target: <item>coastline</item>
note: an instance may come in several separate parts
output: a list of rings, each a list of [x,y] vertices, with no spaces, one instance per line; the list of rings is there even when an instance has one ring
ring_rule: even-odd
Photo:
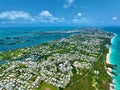
[[[49,78],[51,78],[51,82],[48,82],[48,84],[50,84],[57,87],[57,88],[62,87],[60,88],[64,87],[66,89],[74,90],[78,89],[85,90],[89,89],[92,90],[94,86],[95,89],[109,90],[108,89],[110,86],[111,81],[112,83],[112,78],[107,74],[106,61],[106,56],[108,52],[109,47],[112,37],[113,39],[113,34],[106,33],[103,31],[100,32],[96,30],[92,30],[90,31],[88,30],[82,34],[73,35],[72,37],[68,38],[61,39],[56,41],[49,42],[47,43],[41,44],[37,46],[30,47],[23,49],[12,51],[7,53],[5,58],[9,57],[10,59],[8,60],[14,60],[14,61],[10,63],[6,63],[5,66],[6,67],[5,69],[3,64],[2,68],[3,68],[1,72],[3,73],[0,78],[4,78],[6,79],[2,79],[4,85],[5,81],[4,83],[5,80],[9,80],[10,77],[9,76],[13,75],[11,71],[15,69],[14,65],[20,68],[17,69],[21,72],[20,75],[23,75],[21,71],[22,68],[25,72],[25,74],[24,78],[28,78],[25,76],[30,73],[28,72],[35,72],[29,74],[32,75],[28,83],[28,86],[32,86],[31,83],[35,84],[34,83],[33,78],[37,79],[37,77],[38,76],[42,77],[46,76],[44,79],[40,78],[38,83],[43,84],[43,82],[49,81]],[[102,50],[100,54],[98,54],[94,52],[94,56],[92,55],[88,55],[88,51],[89,49],[86,49],[87,45],[88,45],[88,48],[94,48],[93,50],[97,50],[99,48]],[[55,83],[55,81],[53,81],[58,79],[58,77],[53,78],[55,77],[52,76],[57,76],[59,75],[61,79]],[[16,81],[20,78],[15,76],[15,80],[14,78],[10,81]],[[7,68],[7,70],[8,75],[6,76],[2,76],[6,70]],[[19,62],[13,62],[18,59],[20,59],[18,58],[23,59]],[[98,36],[92,37],[95,35],[91,35],[98,32]],[[82,53],[77,49],[84,50],[85,52],[83,53]],[[86,43],[86,45],[84,44],[86,41],[91,42],[93,43]],[[36,67],[27,69],[29,68],[26,69],[26,67],[32,67],[34,66]],[[41,72],[38,75],[35,74],[35,76],[32,74]],[[61,82],[65,82],[63,87],[61,83]],[[98,42],[98,44],[95,43],[97,42],[93,40],[97,40]],[[95,47],[99,45],[100,45],[100,47],[97,48]],[[79,57],[81,53],[82,56],[83,54],[83,57]],[[10,67],[14,67],[9,70],[8,72],[8,70]],[[103,40],[103,44],[101,45],[101,41]],[[76,68],[80,66],[80,70]],[[54,68],[58,68],[59,69],[58,71]],[[39,84],[36,84],[37,87],[39,87]],[[80,59],[80,63],[79,64],[78,59]],[[54,66],[52,67],[51,68],[51,63]],[[71,76],[76,77],[72,79]],[[91,36],[91,38],[90,39],[87,37]],[[78,48],[79,46],[84,48]],[[89,53],[92,53],[91,49]],[[102,35],[105,37],[101,38]],[[93,32],[95,32],[91,34],[91,31]],[[14,54],[15,53],[16,56],[13,56]],[[69,57],[71,60],[71,61],[68,59]],[[38,68],[44,68],[42,69],[38,70],[40,69]],[[73,69],[75,71],[72,71],[72,67]],[[20,85],[23,87],[24,87],[24,85]],[[16,52],[17,53],[19,54],[16,55]],[[109,55],[108,53],[108,57],[109,59]],[[69,53],[70,51],[71,51],[71,53]],[[72,53],[72,52],[76,52],[74,53]],[[83,59],[87,58],[86,59],[86,60]],[[68,73],[68,74],[66,73],[67,71]],[[55,84],[55,85],[53,84],[54,82]],[[107,35],[108,37],[105,36]],[[101,39],[99,40],[100,37]],[[81,43],[78,42],[80,41]],[[73,43],[75,44],[70,44]],[[80,44],[83,43],[82,45]],[[107,48],[104,47],[106,46]],[[21,56],[24,55],[26,56]],[[57,61],[52,61],[55,60]],[[65,68],[64,70],[62,69]],[[57,85],[59,84],[60,86]],[[79,85],[81,84],[82,86]],[[41,90],[41,85],[40,88]],[[63,47],[64,45],[64,49]],[[101,57],[100,55],[101,53]],[[39,58],[40,56],[40,60]],[[35,61],[34,59],[35,57]],[[97,59],[97,63],[96,61]],[[52,69],[52,73],[51,71]],[[77,84],[76,82],[77,80]],[[69,83],[70,81],[70,85]]]
[[[111,49],[109,45],[109,53],[107,53],[106,59],[106,63],[109,64],[110,64],[110,59]],[[111,39],[111,45],[113,42],[114,37],[115,39],[116,34],[114,34],[114,35]]]
[[[109,64],[110,64],[110,60],[111,48],[109,46],[109,53],[107,53],[106,59],[106,63]],[[110,77],[112,77],[111,71],[112,73],[112,68],[107,68],[107,72]],[[113,86],[114,88],[113,79],[111,83],[110,81],[110,85],[109,90],[114,90]]]
[[[110,55],[112,51],[111,52],[111,47],[109,45],[109,53],[107,53],[106,58],[106,62],[107,64],[111,64],[110,61]],[[112,68],[106,68],[107,70],[108,75],[111,77],[112,77],[111,71],[112,73]],[[114,90],[114,83],[113,85],[114,80],[112,80],[112,82],[110,84],[109,90]],[[113,43],[113,39],[114,39],[116,35],[115,33],[111,40],[111,45]]]

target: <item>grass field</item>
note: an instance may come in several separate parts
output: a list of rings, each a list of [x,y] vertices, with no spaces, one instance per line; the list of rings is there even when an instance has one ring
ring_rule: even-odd
[[[40,86],[40,88],[38,89],[34,89],[37,90],[58,90],[58,88],[49,84],[45,82],[43,82]]]

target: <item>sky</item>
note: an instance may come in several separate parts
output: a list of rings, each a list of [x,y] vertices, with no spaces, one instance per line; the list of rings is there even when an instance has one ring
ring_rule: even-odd
[[[0,26],[41,26],[82,26],[119,26],[120,24],[120,0],[0,0]]]

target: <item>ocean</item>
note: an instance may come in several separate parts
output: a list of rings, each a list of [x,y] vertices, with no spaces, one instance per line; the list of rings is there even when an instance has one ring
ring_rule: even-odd
[[[113,79],[113,83],[116,84],[114,86],[115,90],[120,90],[120,27],[106,27],[102,29],[106,30],[104,31],[108,31],[111,32],[115,34],[115,36],[112,41],[112,45],[110,47],[111,51],[110,56],[110,63],[117,66],[115,70],[112,71],[114,72],[118,75],[116,76],[117,75],[112,75]]]
[[[14,28],[10,27],[12,28],[0,28],[0,51],[5,51],[12,50],[18,48],[24,48],[30,46],[31,46],[45,42],[51,41],[52,40],[56,40],[62,38],[68,37],[73,34],[77,33],[77,31],[73,31],[81,28],[77,27],[28,27]],[[117,66],[118,67],[114,70],[113,70],[118,76],[113,75],[115,86],[115,90],[120,90],[120,27],[99,27],[105,30],[106,31],[111,32],[116,34],[115,38],[113,39],[112,44],[110,47],[111,48],[110,59],[110,63]]]
[[[15,28],[16,27],[12,28],[14,27],[8,27],[6,28],[0,28],[0,51],[4,51],[13,50],[19,48],[24,48],[30,46],[36,45],[41,43],[46,42],[53,40],[56,40],[62,38],[67,37],[73,34],[74,33],[78,33],[76,32],[69,32],[69,30],[74,30],[77,28],[73,27],[23,27],[17,28],[19,27]]]

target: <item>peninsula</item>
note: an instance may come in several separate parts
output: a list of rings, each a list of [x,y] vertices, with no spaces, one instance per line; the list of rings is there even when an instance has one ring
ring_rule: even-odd
[[[110,64],[106,63],[106,58],[107,54],[109,51],[109,46],[114,35],[112,33],[103,31],[103,30],[96,28],[89,28],[81,30],[75,34],[74,34],[69,37],[47,42],[37,45],[29,47],[13,50],[2,52],[0,52],[0,62],[5,62],[1,64],[0,65],[0,90],[108,90],[112,81],[112,79],[109,74],[108,76],[107,69],[105,68],[111,68]]]

